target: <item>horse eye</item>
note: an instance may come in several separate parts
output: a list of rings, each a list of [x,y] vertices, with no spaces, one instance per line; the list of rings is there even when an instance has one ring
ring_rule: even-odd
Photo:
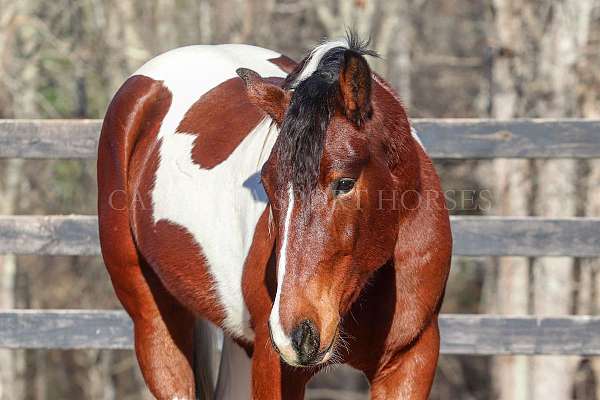
[[[353,188],[355,184],[355,179],[347,178],[342,178],[333,183],[332,188],[335,196],[338,196],[350,192]]]

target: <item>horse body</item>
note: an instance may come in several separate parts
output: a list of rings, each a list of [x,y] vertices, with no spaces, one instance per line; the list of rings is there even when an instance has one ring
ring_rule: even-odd
[[[449,228],[442,198],[433,198],[434,211],[404,212],[393,207],[376,214],[361,210],[355,217],[346,212],[344,219],[370,228],[356,229],[354,241],[328,242],[341,229],[335,222],[325,227],[308,223],[301,209],[309,201],[296,195],[297,186],[284,182],[277,171],[283,152],[274,151],[289,103],[294,108],[295,91],[302,94],[304,82],[327,65],[323,60],[353,49],[349,42],[329,42],[317,47],[300,65],[273,51],[246,45],[192,46],[170,51],[148,62],[129,78],[115,96],[107,112],[100,141],[98,163],[100,237],[103,255],[117,295],[134,322],[136,352],[144,377],[154,395],[161,399],[195,398],[194,365],[194,318],[202,317],[222,328],[234,341],[225,346],[217,395],[221,398],[249,397],[251,367],[253,398],[302,398],[304,385],[316,370],[295,370],[282,363],[322,365],[333,357],[343,331],[356,338],[349,352],[336,355],[336,361],[347,362],[365,372],[373,384],[374,397],[421,397],[429,392],[439,346],[436,318],[449,266]],[[393,166],[410,180],[404,187],[382,172],[383,155],[375,154],[361,162],[379,165],[363,168],[363,175],[399,190],[430,190],[439,195],[439,180],[392,90],[379,77],[373,77],[373,123],[369,112],[359,109],[361,97],[345,98],[346,107],[359,104],[343,116],[330,112],[329,131],[343,132],[338,139],[328,133],[324,139],[322,165],[335,165],[337,152],[359,154],[363,145],[339,145],[356,142],[356,134],[366,126],[384,136],[395,130],[399,141],[390,145],[405,166]],[[350,79],[362,69],[371,81],[371,71],[358,59],[339,80]],[[361,196],[362,205],[385,201],[375,189]],[[312,196],[315,213],[326,209],[329,200]],[[326,269],[324,263],[355,271],[347,274]],[[419,369],[425,370],[421,380],[406,375]],[[405,387],[397,386],[398,373],[408,379]],[[345,94],[356,97],[361,88],[357,84]],[[327,247],[312,245],[310,241],[319,238]],[[310,268],[311,256],[324,258]],[[302,287],[292,299],[291,285]],[[309,279],[310,271],[322,279]],[[342,318],[348,312],[355,318]],[[297,272],[302,263],[305,273]],[[405,367],[396,367],[401,359]]]
[[[242,294],[242,271],[258,218],[266,207],[267,200],[260,183],[259,171],[269,154],[277,133],[267,117],[248,101],[243,84],[234,71],[240,67],[251,67],[272,78],[285,77],[286,73],[277,65],[280,54],[244,44],[217,46],[190,46],[165,53],[148,62],[129,78],[115,96],[105,118],[99,149],[99,212],[101,243],[104,257],[118,296],[136,323],[136,348],[145,377],[154,393],[185,398],[193,397],[189,389],[174,394],[162,375],[156,377],[146,370],[161,368],[167,376],[182,375],[171,384],[178,387],[189,386],[192,379],[193,315],[199,315],[220,326],[237,339],[251,344],[254,335]],[[167,342],[165,356],[175,359],[172,366],[157,358],[150,343],[153,339]],[[237,360],[235,367],[240,368],[240,356],[223,355]],[[172,330],[177,330],[180,337],[170,338]],[[145,333],[154,329],[154,336]]]

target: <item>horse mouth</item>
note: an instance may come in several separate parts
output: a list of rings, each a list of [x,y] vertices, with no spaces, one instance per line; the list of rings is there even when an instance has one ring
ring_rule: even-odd
[[[325,364],[329,362],[334,363],[337,361],[332,361],[332,357],[335,352],[338,342],[340,334],[340,328],[338,324],[338,326],[331,342],[327,348],[321,353],[322,357],[320,361],[321,364]]]
[[[308,363],[299,364],[296,366],[305,367],[314,367],[326,364],[330,360],[333,353],[333,350],[338,338],[338,330],[335,335],[334,338],[326,349],[318,353],[314,360]]]
[[[309,362],[301,363],[293,361],[286,359],[279,348],[274,341],[272,332],[270,324],[268,324],[268,328],[271,344],[274,349],[279,356],[282,361],[291,366],[296,367],[310,368],[324,365],[327,363],[332,361],[332,357],[340,334],[340,330],[339,325],[334,336],[328,347],[317,353],[316,357]]]

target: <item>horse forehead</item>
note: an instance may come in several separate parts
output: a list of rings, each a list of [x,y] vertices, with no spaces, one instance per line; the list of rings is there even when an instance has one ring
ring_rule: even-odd
[[[337,162],[347,163],[364,159],[368,154],[368,142],[367,138],[368,134],[366,129],[361,130],[357,128],[343,116],[333,117],[325,134],[323,153],[321,160],[321,168],[328,168]]]

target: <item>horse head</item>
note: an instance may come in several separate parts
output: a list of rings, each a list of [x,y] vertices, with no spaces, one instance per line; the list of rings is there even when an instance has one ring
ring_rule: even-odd
[[[281,129],[270,157],[262,169],[262,182],[270,201],[277,267],[277,289],[269,321],[272,343],[285,361],[292,365],[318,365],[331,359],[341,333],[342,320],[374,272],[393,258],[399,224],[414,211],[419,194],[417,143],[411,135],[410,124],[398,99],[371,70],[365,56],[371,54],[362,44],[350,41],[348,45],[315,50],[289,75],[282,87],[263,79],[253,71],[242,69],[237,71],[245,82],[250,100],[269,115]]]

